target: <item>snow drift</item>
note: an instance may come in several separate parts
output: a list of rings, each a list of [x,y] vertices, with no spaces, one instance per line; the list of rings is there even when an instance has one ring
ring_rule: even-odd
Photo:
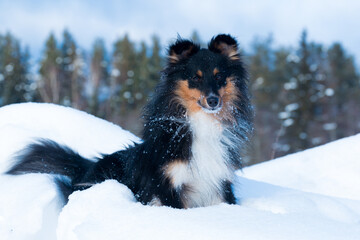
[[[247,168],[243,172],[239,172],[234,188],[239,205],[222,204],[210,207],[182,210],[165,207],[144,206],[135,201],[131,191],[125,186],[113,180],[109,180],[84,191],[72,193],[68,204],[63,208],[50,176],[39,174],[16,176],[0,175],[0,239],[57,239],[61,240],[90,239],[320,239],[360,239],[360,147],[360,134],[319,147]],[[0,172],[4,171],[10,166],[13,155],[36,138],[48,138],[70,146],[86,157],[94,157],[101,153],[109,153],[123,148],[135,141],[141,141],[137,137],[115,125],[74,109],[48,104],[27,103],[12,105],[0,108]]]

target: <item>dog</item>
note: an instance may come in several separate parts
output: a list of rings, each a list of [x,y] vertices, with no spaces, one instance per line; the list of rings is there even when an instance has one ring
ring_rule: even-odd
[[[130,188],[137,200],[144,204],[182,208],[189,208],[209,206],[224,202],[235,205],[236,201],[232,188],[236,170],[241,168],[242,154],[252,130],[253,110],[248,89],[248,75],[240,54],[237,41],[231,35],[221,34],[212,38],[207,48],[202,48],[197,44],[189,40],[179,38],[169,47],[167,65],[161,73],[161,78],[152,98],[144,108],[143,114],[144,122],[142,142],[108,155],[103,155],[94,161],[86,159],[67,146],[63,146],[51,140],[43,139],[26,147],[16,159],[16,163],[6,173],[16,175],[30,173],[39,173],[52,174],[65,200],[72,192],[88,188],[107,179],[114,179]]]

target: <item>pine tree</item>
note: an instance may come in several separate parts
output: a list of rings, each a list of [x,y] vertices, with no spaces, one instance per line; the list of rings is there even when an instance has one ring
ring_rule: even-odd
[[[77,92],[75,92],[77,88],[76,84],[76,80],[74,78],[74,74],[75,66],[74,64],[77,57],[76,50],[76,44],[72,36],[68,30],[64,30],[63,35],[63,39],[60,50],[61,52],[61,101],[63,105],[71,106],[76,98]]]
[[[13,37],[9,32],[3,37],[0,36],[0,55],[1,53],[0,62],[0,89],[1,93],[0,104],[3,105],[31,100],[31,96],[26,93],[29,83],[28,70],[28,64],[29,56],[28,51],[23,52],[21,48],[18,40]]]
[[[85,76],[86,67],[85,60],[85,53],[78,48],[77,47],[76,52],[75,59],[73,63],[73,69],[71,81],[71,106],[75,108],[83,110],[87,107],[87,100],[85,99],[84,92],[85,85],[87,78],[87,76]]]
[[[63,41],[61,47],[61,75],[62,103],[65,105],[71,105],[71,106],[79,109],[83,109],[86,101],[84,100],[83,93],[85,81],[84,71],[85,63],[84,57],[82,51],[78,48],[74,39],[68,30],[64,30],[63,35]]]
[[[148,52],[145,42],[141,42],[141,45],[139,53],[137,55],[137,66],[135,70],[134,87],[134,94],[136,106],[138,108],[142,108],[143,105],[148,96],[147,97],[148,88],[148,84],[150,76],[149,71],[149,60],[147,50]]]
[[[252,54],[250,58],[250,68],[249,72],[251,73],[252,83],[251,87],[254,91],[254,100],[259,108],[261,106],[266,106],[267,110],[269,107],[269,103],[274,103],[277,101],[269,101],[273,99],[274,90],[278,90],[277,84],[273,80],[271,74],[273,66],[274,56],[274,51],[272,48],[272,38],[270,35],[268,38],[264,39],[255,38],[252,43]]]
[[[90,111],[91,113],[101,117],[106,117],[107,112],[106,111],[106,102],[109,98],[109,89],[110,85],[109,78],[109,63],[107,59],[107,55],[104,42],[102,39],[98,39],[94,42],[91,57],[91,74],[90,79],[92,88],[90,102]]]
[[[274,142],[276,137],[276,132],[279,128],[274,107],[276,106],[278,94],[275,92],[279,89],[272,76],[272,72],[274,57],[274,51],[272,45],[272,38],[270,36],[264,39],[255,38],[251,45],[251,54],[249,60],[249,66],[251,88],[253,93],[253,103],[256,107],[256,115],[261,117],[255,118],[254,124],[255,126],[255,131],[252,140],[251,157],[249,161],[253,164],[266,159],[270,159],[273,151],[272,146],[269,142]]]
[[[160,40],[158,36],[154,35],[152,38],[152,44],[151,55],[148,62],[149,76],[149,78],[146,85],[146,94],[147,96],[151,96],[157,83],[159,82],[160,78],[160,72],[162,69],[164,64],[164,60],[161,54],[161,49]]]
[[[328,95],[332,95],[332,106],[333,110],[331,115],[332,123],[327,125],[329,130],[333,130],[335,134],[334,138],[337,139],[354,134],[360,129],[356,127],[356,122],[359,122],[360,118],[357,116],[360,109],[359,98],[360,97],[359,78],[356,72],[353,58],[347,54],[340,43],[335,43],[328,49],[329,79],[329,88],[327,88]]]
[[[312,132],[313,127],[310,125],[314,125],[316,130],[318,126],[317,122],[318,115],[316,111],[318,104],[319,97],[317,93],[318,90],[316,78],[317,72],[316,62],[314,59],[313,50],[319,49],[319,47],[313,44],[309,44],[307,40],[307,34],[305,30],[301,37],[300,44],[297,55],[294,55],[294,75],[289,80],[288,86],[294,85],[294,87],[287,89],[287,98],[288,102],[284,109],[285,111],[290,117],[285,120],[283,124],[286,128],[286,138],[290,147],[289,151],[294,152],[306,149],[312,146],[312,137],[314,137],[314,132]]]
[[[112,111],[115,116],[119,116],[121,112],[124,113],[128,110],[133,108],[133,105],[135,100],[133,94],[131,90],[133,87],[135,74],[136,64],[136,54],[134,45],[129,39],[128,35],[125,35],[124,38],[119,40],[115,43],[113,55],[113,60],[112,67],[113,65],[112,76],[112,97],[111,101]]]
[[[57,45],[57,42],[54,35],[51,33],[46,43],[46,44],[42,60],[40,64],[40,69],[39,71],[40,75],[40,79],[38,88],[42,101],[50,103],[55,103],[59,104],[61,100],[61,86],[60,78],[61,66],[62,60],[60,51]]]

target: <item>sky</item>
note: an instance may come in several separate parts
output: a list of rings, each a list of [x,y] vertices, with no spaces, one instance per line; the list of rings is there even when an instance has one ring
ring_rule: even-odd
[[[250,1],[238,0],[183,0],[179,1],[167,0],[142,1],[138,0],[127,1],[123,0],[83,0],[60,0],[56,1],[34,0],[30,1],[22,0],[0,0],[0,35],[9,31],[21,40],[22,46],[29,46],[32,57],[39,58],[46,39],[52,31],[59,40],[65,27],[71,32],[79,45],[85,49],[90,50],[95,38],[100,37],[104,39],[109,49],[116,40],[127,32],[133,41],[144,40],[149,43],[153,34],[160,36],[163,48],[178,36],[189,37],[193,31],[197,30],[202,40],[207,42],[213,36],[219,33],[229,33],[237,38],[243,48],[248,49],[255,36],[264,38],[272,34],[275,45],[294,46],[298,43],[302,30],[306,29],[310,40],[322,43],[328,46],[334,42],[341,42],[348,51],[358,59],[360,58],[360,1],[354,0],[335,1],[331,0],[296,0],[292,1],[276,0],[254,0]],[[356,60],[358,66],[360,61]]]

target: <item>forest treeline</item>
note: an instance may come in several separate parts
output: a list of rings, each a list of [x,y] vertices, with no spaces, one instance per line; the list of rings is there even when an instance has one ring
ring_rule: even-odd
[[[255,132],[246,158],[247,164],[253,164],[319,145],[360,132],[360,79],[353,58],[339,42],[328,46],[308,40],[306,30],[299,37],[298,46],[275,47],[271,36],[263,38],[254,38],[250,49],[242,49],[243,57],[249,68],[251,89],[255,111]],[[86,51],[79,46],[69,31],[65,30],[60,40],[55,38],[54,34],[50,34],[45,43],[40,61],[33,63],[30,59],[29,50],[20,45],[19,40],[10,33],[0,35],[0,106],[27,101],[54,103],[77,108],[113,122],[140,135],[142,127],[141,110],[149,97],[153,94],[154,88],[160,78],[160,72],[166,61],[159,37],[153,36],[150,44],[143,42],[134,42],[126,35],[118,39],[111,50],[107,49],[102,39],[95,39],[91,51]],[[192,39],[201,43],[199,35],[194,31]]]

